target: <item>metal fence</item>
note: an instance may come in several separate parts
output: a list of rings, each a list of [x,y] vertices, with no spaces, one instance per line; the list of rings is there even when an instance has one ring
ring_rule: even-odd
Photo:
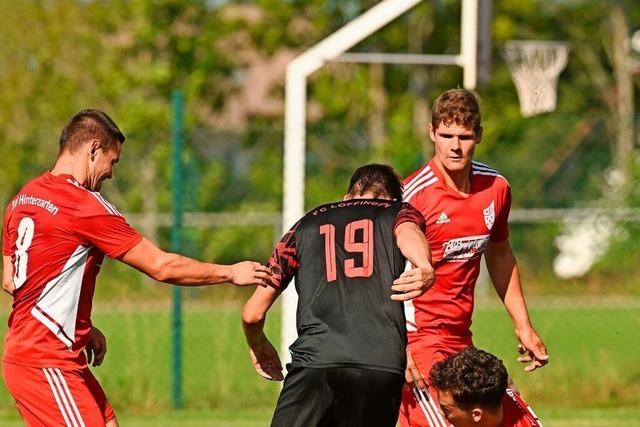
[[[558,203],[563,184],[552,178],[548,182],[550,202],[531,205],[520,197],[531,192],[524,176],[536,177],[531,165],[520,161],[517,169],[503,170],[499,158],[479,151],[479,159],[499,168],[512,181],[514,206],[511,218],[511,242],[520,265],[533,322],[550,349],[551,363],[533,374],[524,374],[516,361],[514,330],[496,295],[484,281],[478,285],[474,330],[476,344],[503,357],[516,383],[535,407],[637,404],[640,393],[640,347],[637,343],[637,331],[640,327],[639,255],[640,211],[630,206],[605,206],[591,201]],[[241,306],[252,290],[227,286],[181,290],[181,335],[175,336],[175,294],[169,285],[158,284],[116,261],[106,261],[97,283],[93,320],[109,339],[109,352],[103,366],[95,370],[115,408],[128,411],[150,411],[180,406],[191,408],[237,408],[274,406],[279,385],[260,379],[251,368],[240,324]],[[181,252],[199,259],[227,263],[250,258],[266,263],[274,242],[279,238],[282,189],[282,129],[239,132],[203,130],[187,131],[181,158],[184,164],[181,201],[183,213]],[[170,138],[168,133],[142,138],[130,137],[112,181],[105,186],[105,193],[138,229],[168,250],[171,246],[172,207]],[[404,140],[390,139],[387,146],[371,149],[366,128],[347,131],[330,125],[310,125],[307,159],[307,208],[343,196],[350,173],[358,166],[372,160],[394,163],[405,175],[417,167],[430,152],[410,130],[395,133],[411,135]],[[556,265],[563,238],[578,228],[606,234],[585,273],[572,278],[560,278]],[[277,306],[267,321],[268,335],[277,343],[281,332]],[[601,165],[606,148],[586,147],[592,152],[580,161],[596,158],[591,165]],[[0,392],[0,408],[11,408],[13,404],[4,390]],[[591,247],[593,242],[576,239],[572,246]],[[152,138],[158,141],[151,150],[146,144]],[[7,303],[1,315],[8,314]],[[602,168],[591,173],[606,173]]]

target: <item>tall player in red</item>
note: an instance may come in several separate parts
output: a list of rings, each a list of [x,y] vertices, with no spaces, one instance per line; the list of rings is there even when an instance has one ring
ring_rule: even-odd
[[[95,366],[100,364],[106,351],[106,342],[103,335],[91,324],[91,310],[96,278],[105,254],[129,265],[160,281],[181,285],[212,285],[229,281],[237,285],[263,284],[267,276],[266,268],[257,263],[247,261],[228,266],[201,262],[161,250],[128,225],[123,216],[99,192],[103,180],[111,178],[113,165],[117,164],[125,137],[117,126],[105,113],[95,110],[83,110],[74,116],[62,131],[58,158],[53,169],[27,183],[11,201],[5,210],[2,241],[3,265],[2,288],[13,296],[13,305],[4,342],[3,363],[3,377],[9,391],[15,399],[21,415],[29,426],[68,426],[72,427],[117,426],[117,421],[101,387],[87,366],[93,356]]]
[[[508,218],[511,202],[510,188],[507,180],[491,167],[472,160],[475,148],[482,140],[481,118],[478,100],[473,92],[463,89],[453,89],[445,92],[435,101],[428,133],[435,146],[434,158],[405,179],[404,199],[422,212],[426,221],[426,236],[431,248],[436,277],[435,284],[429,292],[405,304],[408,333],[408,376],[409,386],[405,387],[400,414],[401,426],[418,426],[445,427],[447,424],[439,410],[436,396],[432,394],[430,398],[418,392],[433,364],[473,344],[470,329],[474,300],[474,287],[479,274],[481,257],[484,252],[487,267],[495,288],[513,321],[521,355],[520,361],[528,364],[524,370],[531,371],[546,364],[548,359],[547,350],[531,323],[522,291],[519,270],[509,242]],[[414,379],[419,388],[413,386]]]

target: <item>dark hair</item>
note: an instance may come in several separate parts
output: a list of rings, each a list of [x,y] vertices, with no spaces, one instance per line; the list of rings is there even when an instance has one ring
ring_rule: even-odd
[[[85,109],[74,115],[63,129],[59,141],[59,152],[61,153],[66,150],[73,153],[86,141],[92,139],[99,139],[102,149],[115,147],[115,145],[124,143],[125,137],[113,120],[105,113],[101,111],[92,109]]]
[[[429,380],[431,385],[436,389],[451,393],[453,399],[462,409],[469,410],[476,405],[493,410],[499,409],[507,387],[508,375],[505,367],[500,359],[489,353],[472,347],[468,347],[453,355],[435,364],[430,371]]]
[[[383,164],[368,164],[357,169],[351,177],[348,192],[351,197],[356,197],[370,191],[375,198],[389,198],[397,200],[402,200],[402,183],[400,177],[393,167]]]
[[[455,124],[463,127],[467,129],[472,129],[477,135],[481,130],[481,116],[478,97],[473,91],[465,89],[450,89],[441,94],[435,101],[433,106],[431,123],[435,131],[441,122],[448,126]]]

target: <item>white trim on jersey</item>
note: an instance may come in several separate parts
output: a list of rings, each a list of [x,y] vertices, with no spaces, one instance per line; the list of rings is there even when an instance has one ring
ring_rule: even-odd
[[[404,187],[403,192],[406,193],[412,189],[425,174],[433,174],[433,173],[429,165],[425,165],[422,170],[407,183]]]
[[[503,176],[496,170],[484,164],[479,162],[473,161],[472,164],[473,164],[472,171],[473,175],[477,175],[492,176],[499,177],[505,180],[507,179]]]
[[[98,192],[90,192],[105,208],[110,214],[118,216],[122,216],[119,211]]]
[[[67,179],[67,181],[75,186],[84,190],[88,192],[94,196],[101,204],[105,208],[109,214],[119,216],[123,215],[116,209],[114,205],[109,202],[98,192],[91,191],[83,187],[76,181],[72,179]]]
[[[86,427],[78,408],[60,369],[54,368],[43,368],[43,371],[52,391],[55,400],[68,427]]]
[[[92,247],[79,245],[66,262],[59,275],[47,283],[31,312],[33,316],[41,322],[52,332],[71,350],[75,337],[75,330],[79,301],[88,253]]]
[[[535,427],[544,427],[540,420],[531,407],[528,403],[523,400],[521,395],[511,387],[507,387],[506,392],[507,397],[519,408],[527,412],[533,419],[528,421],[535,421]],[[530,425],[533,426],[533,424]]]
[[[473,175],[479,175],[492,176],[504,178],[503,176],[497,173],[494,173],[485,171],[475,170],[475,168],[473,171]]]
[[[432,171],[431,176],[428,180],[422,182],[410,191],[404,194],[403,201],[408,203],[412,198],[414,196],[419,192],[425,188],[433,184],[439,180],[437,176],[433,175]],[[430,176],[429,174],[425,179]]]
[[[483,163],[472,161],[472,167],[474,171],[480,171],[492,173],[500,175],[500,173],[495,169]]]
[[[74,342],[72,338],[68,336],[64,331],[64,327],[49,318],[49,316],[36,306],[31,309],[32,316],[38,320],[52,332],[56,335],[56,337],[62,341],[70,351]]]
[[[496,173],[498,173],[498,171],[490,166],[486,164],[476,161],[472,161],[472,164],[474,168],[480,169],[484,169],[484,170]]]
[[[69,177],[66,181],[72,184],[77,187],[82,189],[86,191],[86,189],[79,184],[75,179],[69,179]]]

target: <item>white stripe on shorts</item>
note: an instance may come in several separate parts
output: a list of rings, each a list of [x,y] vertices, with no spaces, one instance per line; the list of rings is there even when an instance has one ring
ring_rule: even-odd
[[[67,426],[70,427],[77,427],[75,421],[72,423],[67,412],[68,410],[65,404],[62,403],[60,393],[59,395],[58,385],[54,382],[52,377],[47,368],[43,368],[43,371],[48,383],[49,383],[52,393]]]
[[[54,368],[44,368],[43,370],[51,388],[54,394],[55,399],[68,427],[86,427],[78,408],[65,379],[60,369]]]
[[[64,378],[60,369],[54,369],[53,371],[57,374],[72,407],[78,421],[80,427],[85,427],[82,417],[73,397],[69,389],[66,381]]]
[[[417,389],[417,387],[413,387],[414,395],[430,427],[449,427],[448,422],[444,418],[433,398],[427,390],[423,391]]]

